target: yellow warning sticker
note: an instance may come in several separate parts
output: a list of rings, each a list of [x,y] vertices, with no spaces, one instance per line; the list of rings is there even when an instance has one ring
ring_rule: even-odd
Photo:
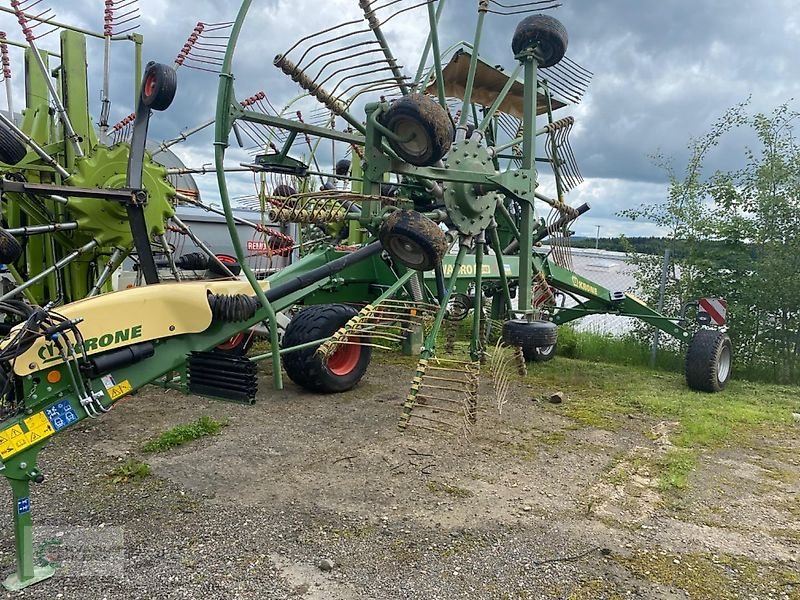
[[[44,412],[39,412],[27,418],[23,421],[28,431],[24,432],[19,424],[13,426],[0,432],[0,458],[5,459],[39,442],[53,434],[54,430]]]
[[[125,380],[107,390],[109,396],[113,401],[131,392],[132,391],[132,387],[129,380]]]

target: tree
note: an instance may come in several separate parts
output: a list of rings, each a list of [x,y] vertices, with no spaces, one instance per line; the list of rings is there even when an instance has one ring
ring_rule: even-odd
[[[663,203],[623,211],[620,215],[633,219],[646,219],[666,229],[675,247],[681,250],[667,295],[668,307],[675,312],[688,301],[704,296],[726,297],[729,304],[729,332],[734,343],[738,363],[756,371],[771,372],[777,381],[800,382],[800,211],[797,204],[800,199],[800,150],[793,126],[800,114],[784,104],[768,115],[747,113],[748,102],[728,110],[705,135],[689,142],[689,161],[679,177],[672,162],[659,155],[655,160],[666,170],[670,182],[668,196]],[[753,147],[745,148],[738,165],[709,174],[704,167],[710,154],[728,134],[741,129],[752,133]],[[661,272],[660,260],[634,253],[632,259],[639,267],[640,287],[647,300],[655,301]]]

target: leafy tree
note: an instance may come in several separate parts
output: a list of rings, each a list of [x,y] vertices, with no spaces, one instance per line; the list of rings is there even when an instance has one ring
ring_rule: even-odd
[[[655,159],[666,170],[670,182],[668,196],[663,203],[638,207],[619,213],[627,218],[648,220],[666,229],[676,255],[675,268],[667,292],[667,312],[675,311],[689,301],[704,296],[726,297],[729,304],[729,332],[734,343],[737,362],[753,372],[769,373],[777,381],[800,382],[800,211],[797,204],[800,199],[800,150],[793,126],[800,114],[783,104],[769,114],[749,114],[747,102],[728,110],[705,135],[689,142],[689,158],[684,171],[678,174],[671,161],[660,155]],[[728,134],[741,129],[751,132],[755,144],[744,149],[740,165],[708,174],[704,167],[710,154]],[[631,259],[639,266],[639,285],[648,302],[656,301],[662,264],[659,258],[634,252]]]

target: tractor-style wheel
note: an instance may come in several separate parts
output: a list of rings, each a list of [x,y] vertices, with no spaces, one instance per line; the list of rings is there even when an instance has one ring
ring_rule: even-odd
[[[558,329],[554,323],[542,320],[529,321],[525,319],[508,320],[503,324],[502,337],[504,344],[521,347],[526,360],[535,360],[534,355],[538,349],[556,345],[557,341]]]
[[[439,265],[447,250],[447,239],[443,231],[432,221],[417,211],[409,210],[399,210],[390,214],[380,227],[379,238],[384,248],[393,259],[407,267],[419,271],[429,271]]]
[[[303,349],[283,355],[283,366],[290,379],[302,387],[311,391],[323,393],[334,393],[347,391],[357,385],[364,375],[371,359],[372,348],[365,345],[343,344],[325,362],[316,354],[317,346]],[[282,344],[284,348],[300,345],[329,337],[356,315],[358,310],[350,306],[341,304],[312,305],[299,313],[293,318],[286,329]]]
[[[443,158],[449,149],[454,138],[454,127],[448,114],[436,100],[423,94],[410,94],[395,100],[384,114],[380,116],[380,123],[402,140],[387,138],[388,144],[401,159],[415,166],[431,166]]]
[[[701,329],[695,333],[690,342],[686,358],[685,372],[687,384],[691,389],[708,392],[719,392],[725,388],[730,377],[732,364],[732,345],[729,336],[721,331],[710,329]]]
[[[168,108],[171,104],[174,98],[177,88],[177,75],[175,69],[165,64],[151,62],[146,66],[140,96],[142,104],[152,110],[158,111],[162,111]]]
[[[515,56],[529,48],[534,48],[540,69],[553,66],[562,60],[566,52],[568,44],[568,36],[566,30],[560,21],[547,15],[536,14],[525,18],[517,25],[512,41],[512,50]]]
[[[13,131],[5,123],[0,123],[0,162],[10,165],[14,165],[18,163],[24,158],[27,153],[26,147]]]
[[[19,242],[9,232],[2,228],[0,228],[0,264],[13,264],[18,260],[22,253],[22,248]]]

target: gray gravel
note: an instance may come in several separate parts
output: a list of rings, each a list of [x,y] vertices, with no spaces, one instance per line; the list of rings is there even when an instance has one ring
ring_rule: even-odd
[[[361,599],[690,598],[685,590],[628,568],[625,559],[641,551],[696,555],[735,555],[779,567],[772,578],[740,581],[742,598],[797,598],[797,589],[777,575],[797,568],[798,540],[767,533],[797,528],[796,514],[774,510],[774,498],[741,470],[748,459],[739,453],[708,462],[709,475],[698,478],[680,510],[663,505],[643,475],[621,486],[609,484],[609,475],[630,456],[659,451],[643,419],[629,419],[626,429],[612,433],[578,428],[558,413],[562,406],[531,402],[524,388],[499,416],[487,409],[472,439],[444,439],[417,432],[399,436],[394,427],[409,374],[405,368],[374,369],[355,392],[334,397],[305,394],[290,385],[276,394],[264,381],[261,401],[251,408],[151,389],[125,402],[98,422],[84,423],[53,440],[41,457],[47,481],[33,490],[34,520],[48,535],[81,527],[121,533],[125,550],[109,560],[104,576],[77,573],[66,554],[63,568],[51,580],[5,597],[83,599]],[[141,443],[158,432],[204,414],[231,419],[221,434],[157,456],[140,454]],[[106,474],[131,455],[150,463],[154,474],[139,482],[113,483]],[[0,565],[5,573],[13,569],[12,521],[9,511],[1,514]],[[711,526],[708,514],[720,515],[738,497],[746,497],[751,510],[746,522],[732,512],[727,523]],[[564,439],[543,441],[552,430],[562,432]],[[790,462],[782,466],[798,476],[800,465]]]

